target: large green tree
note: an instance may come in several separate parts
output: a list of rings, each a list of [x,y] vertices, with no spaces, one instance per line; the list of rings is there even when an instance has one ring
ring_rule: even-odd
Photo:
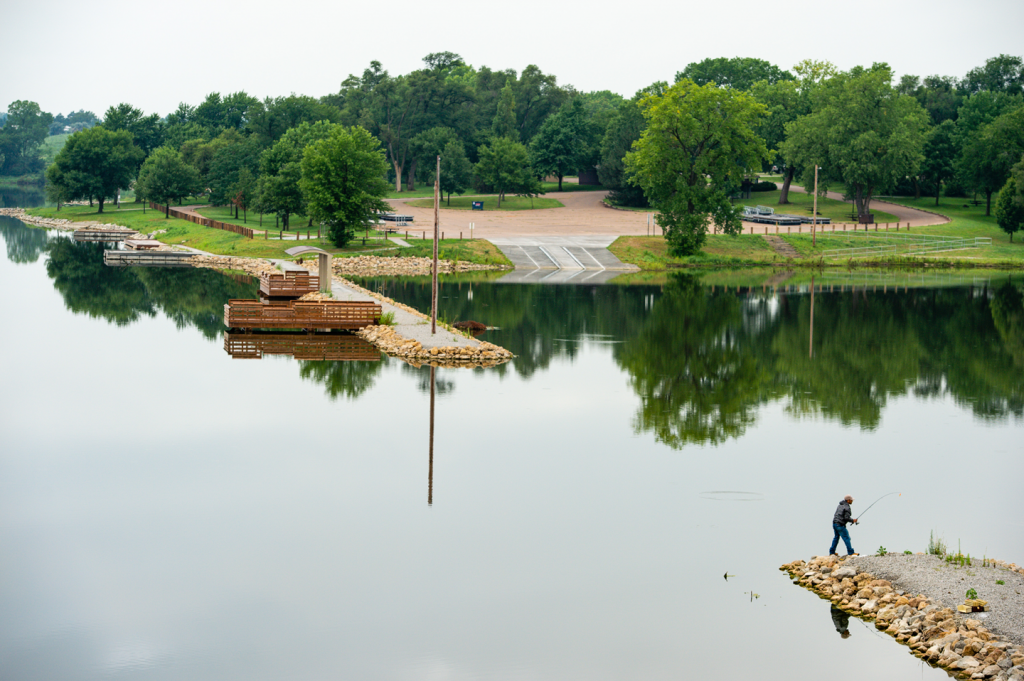
[[[748,90],[757,82],[764,81],[770,84],[794,79],[794,75],[766,61],[754,58],[726,58],[707,58],[702,61],[688,64],[686,68],[676,74],[676,81],[688,79],[699,85],[715,84],[721,87],[728,87],[740,90]]]
[[[577,96],[565,104],[555,113],[547,118],[537,134],[531,142],[532,164],[535,170],[546,175],[555,175],[558,179],[558,190],[562,191],[563,176],[591,167],[596,163],[598,154],[596,132],[588,120],[582,99]]]
[[[1015,176],[1011,175],[998,195],[995,215],[997,223],[1004,232],[1008,233],[1012,243],[1014,233],[1024,228],[1024,203],[1021,199],[1021,191],[1017,185]]]
[[[160,147],[153,152],[142,165],[136,184],[136,194],[145,200],[165,204],[165,216],[169,217],[169,207],[172,199],[180,200],[187,196],[199,193],[202,188],[201,178],[197,169],[185,162],[179,152],[169,147]]]
[[[858,67],[830,78],[812,93],[812,113],[786,125],[787,139],[780,147],[785,156],[805,168],[805,183],[812,181],[812,170],[815,165],[821,166],[822,184],[839,183],[846,185],[861,219],[866,219],[870,211],[870,203],[876,191],[892,189],[901,178],[916,175],[922,161],[928,121],[927,115],[914,98],[899,93],[891,86],[892,72],[886,64],[877,64],[868,69]]]
[[[985,65],[971,70],[962,81],[962,86],[967,92],[972,94],[983,91],[1000,92],[1011,94],[1021,94],[1024,90],[1024,59],[1019,56],[1003,54],[986,60]]]
[[[127,188],[134,177],[143,153],[134,143],[131,133],[124,130],[114,131],[98,126],[72,134],[56,157],[54,164],[47,171],[47,180],[61,185],[64,200],[96,199],[98,203],[98,212],[102,213],[105,200],[114,197],[120,188]]]
[[[280,216],[284,228],[288,229],[291,215],[305,211],[305,195],[300,184],[303,174],[300,166],[305,149],[311,143],[328,138],[337,126],[327,121],[321,121],[316,123],[304,122],[289,130],[269,149],[263,152],[260,158],[259,201],[261,212],[275,213]]]
[[[482,182],[498,194],[498,209],[507,192],[518,195],[534,195],[539,192],[540,183],[530,165],[529,152],[524,145],[507,137],[497,137],[488,145],[482,146],[479,150],[479,161],[476,166],[476,173]]]
[[[653,206],[659,210],[658,220],[674,255],[692,255],[699,252],[706,239],[708,227],[712,224],[729,234],[738,234],[742,226],[737,210],[730,204],[729,193],[749,171],[759,168],[769,155],[764,142],[754,131],[766,108],[744,92],[707,85],[700,86],[685,78],[672,86],[661,96],[649,95],[640,102],[648,124],[626,161],[627,169],[633,173],[631,181],[641,186]]]
[[[328,137],[312,143],[305,149],[301,163],[303,191],[311,218],[327,226],[329,236],[336,247],[344,247],[350,240],[354,231],[370,223],[378,213],[388,210],[389,206],[382,199],[388,192],[388,184],[384,178],[387,170],[387,161],[378,141],[364,128],[357,126],[349,127],[333,126]]]
[[[149,155],[155,149],[163,144],[164,129],[157,114],[145,115],[143,111],[127,103],[122,103],[116,106],[111,106],[104,114],[102,126],[110,131],[126,130],[132,134],[134,143],[143,151],[144,157]]]
[[[986,197],[986,215],[991,215],[991,196],[1002,188],[1010,174],[1012,168],[1020,159],[1024,151],[1024,106],[1019,106],[985,125],[965,141],[959,160],[959,167],[961,176],[973,190],[983,192]]]
[[[942,183],[954,176],[957,157],[956,126],[952,120],[947,119],[929,131],[923,151],[924,158],[919,172],[923,178],[933,183],[935,187],[935,205],[938,206]]]
[[[662,95],[669,85],[665,82],[659,81],[637,92],[633,98],[620,104],[615,115],[608,124],[601,143],[598,177],[602,185],[609,190],[609,201],[616,205],[636,207],[648,207],[649,203],[641,188],[629,181],[629,176],[625,164],[625,157],[646,127],[646,121],[639,103],[645,97],[650,94]]]
[[[6,118],[0,132],[0,157],[4,158],[0,164],[0,175],[18,175],[38,172],[43,168],[43,162],[39,152],[40,146],[47,137],[53,118],[51,114],[42,111],[37,103],[25,100],[17,100],[9,105]]]
[[[467,157],[462,143],[454,139],[448,143],[442,151],[440,164],[441,168],[440,184],[439,191],[447,195],[449,204],[451,193],[461,194],[469,188],[472,178],[472,166]]]

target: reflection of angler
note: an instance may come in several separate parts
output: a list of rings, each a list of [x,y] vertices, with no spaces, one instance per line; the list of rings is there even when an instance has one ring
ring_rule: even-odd
[[[831,614],[832,620],[837,632],[845,639],[850,637],[849,626],[850,615],[838,608],[833,604],[831,607]]]

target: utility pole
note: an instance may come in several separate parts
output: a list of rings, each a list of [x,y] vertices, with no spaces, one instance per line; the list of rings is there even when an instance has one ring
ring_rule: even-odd
[[[431,328],[431,335],[436,334],[438,283],[439,210],[439,199],[440,156],[438,155],[436,161],[436,167],[434,191],[434,225],[433,248],[432,281]]]
[[[812,248],[816,248],[816,235],[817,213],[816,209],[818,193],[818,173],[819,167],[816,163],[815,168],[815,179],[813,203],[812,214],[813,212],[812,229]]]

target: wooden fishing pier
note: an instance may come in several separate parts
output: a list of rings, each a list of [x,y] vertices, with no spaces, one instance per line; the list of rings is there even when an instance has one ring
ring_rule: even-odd
[[[230,329],[331,329],[355,330],[378,323],[382,313],[381,304],[361,301],[293,301],[285,303],[268,304],[258,300],[230,300],[224,307],[224,324]]]
[[[332,361],[380,361],[381,352],[368,342],[355,335],[334,333],[268,332],[257,331],[245,333],[226,331],[224,335],[224,349],[233,359],[261,359],[267,355],[287,355],[299,360]]]

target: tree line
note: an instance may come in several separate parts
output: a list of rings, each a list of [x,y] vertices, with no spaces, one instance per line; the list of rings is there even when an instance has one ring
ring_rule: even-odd
[[[740,216],[729,200],[752,175],[776,167],[783,175],[779,202],[786,205],[792,182],[809,183],[819,165],[821,189],[842,189],[866,220],[872,199],[882,193],[984,196],[989,213],[993,197],[1010,184],[1006,200],[996,200],[997,220],[1012,234],[1024,213],[1024,165],[1013,171],[1024,153],[1024,71],[1021,58],[1001,54],[960,78],[903,76],[897,83],[888,64],[839,71],[831,63],[806,60],[788,71],[760,59],[721,58],[692,63],[676,74],[675,83],[656,82],[627,99],[608,91],[580,92],[531,65],[521,71],[471,67],[456,53],[427,54],[420,69],[394,76],[375,60],[361,74],[347,77],[336,93],[317,98],[300,95],[259,99],[242,92],[209,95],[198,105],[183,104],[163,118],[125,103],[109,108],[98,125],[73,133],[48,174],[51,198],[57,202],[87,199],[102,203],[131,185],[139,196],[165,203],[205,191],[214,205],[233,205],[244,221],[249,210],[276,215],[287,229],[293,216],[340,221],[341,195],[328,202],[322,174],[342,160],[335,152],[333,166],[304,161],[307,148],[322,144],[340,129],[374,147],[362,172],[376,173],[397,192],[415,190],[418,182],[432,183],[436,157],[441,156],[442,191],[448,196],[472,189],[482,193],[536,195],[543,176],[563,177],[595,167],[614,204],[655,207],[675,254],[699,251],[710,223],[729,234],[740,230]],[[30,168],[38,159],[38,145],[57,122],[32,102],[14,102],[0,136],[3,171]],[[372,211],[387,189],[374,182],[354,203]],[[63,117],[85,125],[88,111]],[[348,220],[367,219],[369,213],[349,210]]]

